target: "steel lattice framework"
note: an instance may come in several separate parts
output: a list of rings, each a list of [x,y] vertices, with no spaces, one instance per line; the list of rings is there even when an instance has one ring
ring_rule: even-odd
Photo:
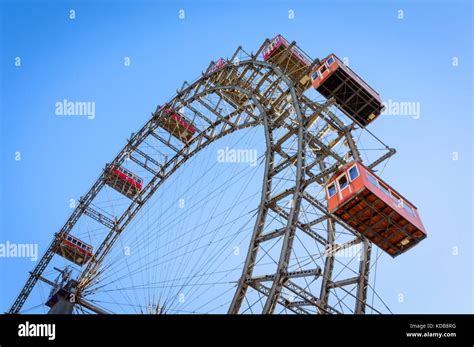
[[[185,83],[168,104],[171,108],[178,110],[200,125],[192,141],[184,144],[159,131],[160,121],[164,115],[162,109],[157,108],[147,123],[129,139],[127,143],[110,164],[121,166],[125,160],[130,160],[149,172],[153,176],[144,186],[141,192],[120,215],[109,216],[94,207],[93,201],[106,184],[106,174],[104,170],[64,224],[31,274],[9,312],[18,313],[37,282],[53,257],[61,239],[68,234],[81,218],[91,218],[108,228],[108,233],[78,278],[78,294],[94,282],[101,264],[127,226],[162,184],[189,159],[211,143],[238,130],[250,127],[263,126],[266,144],[264,176],[259,207],[245,263],[228,312],[237,314],[250,289],[266,297],[262,312],[270,314],[280,305],[296,313],[341,313],[328,303],[333,289],[356,285],[354,313],[365,313],[370,264],[371,244],[355,230],[328,211],[323,201],[312,194],[315,189],[320,190],[338,167],[354,159],[362,160],[353,136],[354,124],[345,125],[337,114],[335,101],[316,102],[305,95],[303,90],[288,78],[289,72],[257,58],[269,41],[267,39],[255,54],[247,54],[240,46],[226,63],[224,69],[204,74],[193,83]],[[323,268],[308,268],[289,272],[289,263],[296,233],[304,233],[326,250]],[[334,253],[357,244],[363,245],[356,276],[333,281]],[[282,240],[277,267],[269,274],[255,274],[253,270],[262,244],[278,238]],[[273,184],[274,179],[290,169],[295,173],[283,190]],[[354,235],[352,240],[337,245],[335,236],[337,227]],[[366,165],[372,169],[394,154],[396,150],[386,147],[383,155]],[[319,293],[304,287],[300,281],[307,278],[320,280]],[[166,155],[154,156],[143,145],[147,140],[160,144],[160,151]],[[312,65],[305,71],[290,72],[306,76],[319,61],[311,59]],[[301,210],[312,210],[313,219],[303,218]]]

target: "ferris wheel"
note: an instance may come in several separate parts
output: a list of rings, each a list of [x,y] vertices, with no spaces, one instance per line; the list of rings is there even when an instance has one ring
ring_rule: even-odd
[[[146,124],[133,134],[114,159],[106,164],[89,191],[79,199],[71,215],[53,239],[12,306],[9,313],[36,312],[65,313],[232,313],[285,313],[308,314],[375,313],[392,312],[375,290],[375,275],[378,258],[384,255],[399,256],[427,236],[415,206],[378,176],[395,151],[366,129],[383,111],[382,100],[376,91],[334,54],[322,59],[312,59],[294,43],[279,35],[272,40],[266,40],[253,55],[240,46],[230,58],[214,60],[195,82],[185,82],[172,99],[157,107]]]

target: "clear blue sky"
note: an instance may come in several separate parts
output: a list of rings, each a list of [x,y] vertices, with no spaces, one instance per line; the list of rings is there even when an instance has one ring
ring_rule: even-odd
[[[418,206],[429,237],[414,250],[394,260],[387,256],[379,266],[377,274],[377,290],[394,312],[473,312],[472,144],[472,2],[466,1],[351,1],[5,1],[1,3],[0,35],[1,95],[1,148],[0,242],[37,243],[42,252],[69,214],[68,199],[85,194],[105,163],[112,159],[133,131],[142,126],[156,106],[171,98],[184,81],[196,78],[212,59],[231,55],[240,44],[248,51],[256,50],[265,38],[281,33],[290,40],[295,40],[310,56],[322,58],[332,52],[342,57],[349,57],[351,67],[367,80],[385,99],[421,102],[421,118],[383,116],[370,126],[371,130],[398,152],[383,172],[383,178]],[[20,289],[33,265],[28,259],[0,259],[0,310],[6,310]],[[55,102],[65,99],[96,102],[96,119],[62,118],[55,115]],[[179,9],[185,9],[186,20],[178,20]],[[68,19],[69,9],[76,10],[76,20]],[[132,66],[124,67],[124,57],[130,57]],[[15,151],[21,151],[21,162],[14,160]],[[295,19],[288,20],[289,9],[295,10]],[[404,20],[397,19],[399,9],[404,10]],[[21,57],[21,67],[15,67],[15,57]],[[397,302],[399,293],[404,293],[404,303]],[[453,67],[453,57],[458,57],[459,65]],[[458,152],[459,160],[452,160],[453,152]],[[458,247],[459,255],[453,255],[453,247]]]

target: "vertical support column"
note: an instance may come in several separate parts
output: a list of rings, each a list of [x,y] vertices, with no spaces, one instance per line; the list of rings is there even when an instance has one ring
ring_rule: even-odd
[[[62,272],[63,279],[59,286],[53,289],[52,298],[56,297],[56,301],[47,314],[72,314],[76,301],[75,297],[76,295],[77,286],[78,282],[70,279],[70,272]],[[71,298],[75,298],[72,301]]]
[[[326,250],[326,257],[322,280],[320,296],[320,303],[322,308],[326,309],[328,304],[330,291],[329,285],[331,282],[334,265],[334,254],[333,250],[335,239],[335,227],[333,219],[328,219],[327,223],[328,237],[328,246]],[[320,311],[323,313],[326,311]]]
[[[48,314],[71,314],[73,313],[74,303],[70,302],[71,301],[67,299],[69,298],[63,297],[61,295],[56,303],[48,312]]]
[[[287,271],[295,234],[299,215],[303,192],[305,188],[304,184],[305,172],[305,158],[306,144],[305,137],[306,131],[305,120],[300,108],[299,101],[295,89],[293,85],[286,76],[282,76],[288,86],[291,93],[293,106],[297,121],[299,125],[298,130],[298,140],[296,168],[295,189],[293,196],[292,205],[289,215],[284,237],[276,275],[264,306],[263,311],[264,314],[272,314],[274,311],[282,290],[284,284],[287,279]]]
[[[272,179],[271,174],[274,164],[274,160],[273,137],[267,114],[259,102],[253,94],[246,92],[258,109],[263,119],[266,143],[266,159],[264,173],[264,179],[260,205],[249,248],[241,277],[237,285],[237,288],[228,311],[229,314],[237,314],[239,311],[246,294],[248,287],[247,281],[251,278],[255,264],[259,247],[258,237],[260,236],[264,228],[268,210],[268,203],[270,199],[272,184]],[[242,88],[241,92],[245,92]]]
[[[357,289],[355,311],[356,314],[365,314],[368,284],[368,280],[370,265],[371,248],[371,244],[366,238],[362,238],[362,245],[361,256],[359,266],[359,275],[357,283]],[[345,132],[348,145],[351,150],[353,158],[360,162],[362,162],[360,155],[353,138],[350,129],[346,127]]]
[[[249,251],[248,251],[241,277],[239,280],[236,291],[228,311],[229,314],[237,314],[239,311],[248,288],[247,282],[251,277],[255,264],[259,247],[258,237],[262,234],[263,229],[265,225],[266,218],[268,211],[268,207],[267,205],[270,198],[270,195],[272,183],[272,179],[270,173],[273,163],[274,152],[271,148],[267,148],[267,156],[265,168],[264,186],[263,188],[261,201],[257,218],[250,243]]]
[[[368,240],[364,239],[363,244],[361,257],[359,269],[359,278],[357,284],[357,289],[355,313],[358,314],[364,314],[366,307],[367,292],[368,286],[368,280],[370,264],[371,248],[371,244]]]
[[[297,189],[293,198],[293,206],[290,212],[283,242],[282,250],[280,256],[276,275],[266,301],[263,310],[262,314],[272,314],[274,311],[282,290],[283,286],[287,280],[287,272],[294,239],[296,228],[296,224],[299,214],[301,202],[301,192]]]

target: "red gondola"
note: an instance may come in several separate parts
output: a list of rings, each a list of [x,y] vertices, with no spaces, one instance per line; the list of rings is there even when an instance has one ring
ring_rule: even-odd
[[[59,246],[55,249],[55,253],[60,255],[70,261],[80,266],[84,265],[92,256],[92,252],[93,250],[92,246],[87,244],[69,234],[61,240]]]
[[[310,60],[296,45],[292,46],[284,37],[279,34],[266,46],[262,53],[264,61],[271,63],[279,67],[297,86],[304,90],[308,89],[311,85],[311,78],[305,72],[311,64]]]
[[[140,192],[142,188],[143,180],[139,177],[130,171],[120,166],[114,165],[110,165],[107,169],[106,183],[113,188],[129,198],[132,199]]]
[[[211,65],[207,71],[208,74],[210,74],[221,69],[225,66],[225,61],[223,58],[219,58],[216,62],[212,62]]]
[[[346,165],[338,173],[334,175],[326,186],[326,194],[329,210],[385,251],[394,257],[405,252],[426,237],[426,233],[416,207],[368,169],[359,162],[355,161]]]
[[[342,110],[358,124],[364,127],[377,118],[381,113],[384,107],[381,99],[378,93],[373,89],[335,55],[331,54],[322,60],[312,73],[312,83],[314,88],[321,94],[328,99],[333,97]]]
[[[190,120],[180,113],[172,110],[165,106],[164,111],[165,115],[161,119],[160,126],[166,130],[172,135],[177,138],[181,141],[185,143],[189,142],[193,137],[196,132],[195,128]]]

